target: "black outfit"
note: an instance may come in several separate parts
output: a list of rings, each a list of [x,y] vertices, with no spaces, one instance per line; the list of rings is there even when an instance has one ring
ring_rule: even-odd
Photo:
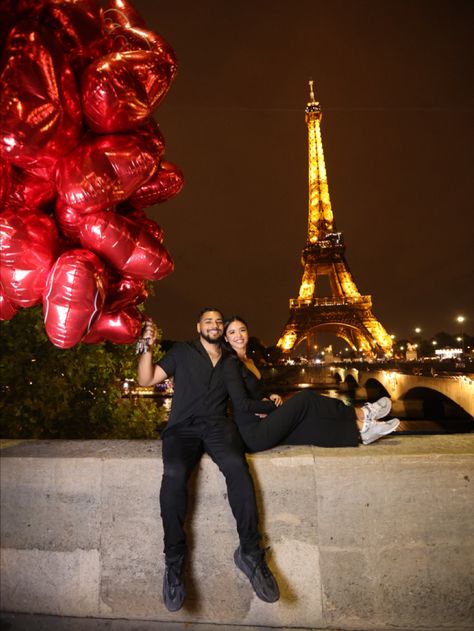
[[[259,549],[258,519],[254,488],[245,457],[244,447],[234,422],[226,416],[228,396],[223,377],[223,366],[229,360],[221,358],[214,367],[203,345],[198,340],[190,343],[176,343],[158,363],[169,377],[174,377],[174,393],[172,407],[167,427],[162,434],[163,474],[160,496],[160,502],[164,531],[164,551],[168,562],[181,557],[185,551],[185,535],[183,527],[187,508],[187,480],[204,452],[208,453],[224,475],[226,480],[229,502],[237,524],[241,548],[248,554]]]
[[[234,417],[248,450],[254,452],[269,449],[277,445],[313,445],[325,447],[340,447],[357,446],[359,441],[359,431],[357,427],[354,407],[346,406],[342,401],[320,395],[310,390],[303,390],[294,395],[277,408],[270,402],[260,401],[260,405],[267,404],[267,410],[255,410],[256,400],[263,397],[260,381],[238,358],[230,357],[224,365],[225,384],[233,403]],[[254,414],[259,411],[268,412],[267,416],[263,419]]]

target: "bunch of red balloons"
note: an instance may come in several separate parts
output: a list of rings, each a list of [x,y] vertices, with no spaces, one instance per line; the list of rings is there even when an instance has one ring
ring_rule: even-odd
[[[132,343],[140,334],[142,317],[136,306],[147,298],[145,280],[159,280],[171,272],[174,264],[164,245],[162,229],[142,209],[168,199],[180,191],[184,182],[179,168],[164,159],[164,139],[151,115],[166,95],[177,69],[173,49],[158,35],[146,29],[145,24],[128,0],[108,0],[107,8],[101,8],[99,0],[0,0],[0,41],[5,42],[0,69],[0,319],[10,320],[18,310],[43,302],[45,329],[52,344],[67,349],[82,341],[92,343],[108,340],[117,343]]]

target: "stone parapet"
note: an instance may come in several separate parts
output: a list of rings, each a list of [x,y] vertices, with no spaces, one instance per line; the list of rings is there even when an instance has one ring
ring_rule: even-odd
[[[277,604],[265,604],[255,597],[247,580],[232,563],[233,552],[238,543],[234,520],[228,505],[224,478],[206,455],[190,484],[188,583],[189,596],[183,609],[171,615],[160,602],[163,567],[159,490],[162,469],[160,441],[3,441],[1,452],[1,577],[1,604],[4,611],[69,616],[296,627],[378,630],[399,628],[472,629],[474,622],[474,435],[395,436],[361,448],[327,449],[312,447],[286,447],[248,456],[258,498],[265,544],[272,546],[268,561],[280,583],[281,599]]]

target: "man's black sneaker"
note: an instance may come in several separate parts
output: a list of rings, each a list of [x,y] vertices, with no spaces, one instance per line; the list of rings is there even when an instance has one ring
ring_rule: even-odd
[[[239,545],[234,554],[234,561],[238,568],[248,577],[253,588],[256,594],[261,600],[271,603],[276,602],[280,596],[278,585],[265,560],[265,555],[266,549],[261,549],[254,553],[250,554],[243,553]]]
[[[185,588],[183,578],[184,555],[172,561],[166,561],[163,583],[163,601],[168,610],[173,612],[179,610],[183,605],[185,598]]]

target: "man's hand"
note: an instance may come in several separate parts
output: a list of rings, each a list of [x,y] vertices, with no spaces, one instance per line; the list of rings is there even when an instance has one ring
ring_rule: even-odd
[[[157,338],[157,328],[151,319],[147,318],[145,324],[141,337],[147,343],[147,350],[141,354],[138,363],[138,382],[140,386],[151,386],[162,382],[168,378],[167,374],[164,371],[159,365],[153,365],[152,350]]]
[[[144,328],[141,337],[146,340],[151,350],[154,345],[156,341],[157,335],[157,327],[151,319],[146,319]]]

